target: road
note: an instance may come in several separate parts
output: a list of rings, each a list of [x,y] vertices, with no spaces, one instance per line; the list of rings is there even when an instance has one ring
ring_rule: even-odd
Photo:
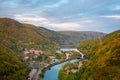
[[[40,77],[39,74],[40,74],[42,69],[40,67],[35,75],[34,74],[33,80],[43,80],[38,77]]]

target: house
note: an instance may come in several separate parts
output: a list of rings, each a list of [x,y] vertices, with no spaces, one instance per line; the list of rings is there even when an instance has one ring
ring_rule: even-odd
[[[61,53],[61,51],[60,50],[56,50],[56,53]]]
[[[75,46],[71,45],[61,45],[60,51],[64,51],[62,52],[69,51],[78,51],[78,50]]]
[[[30,53],[27,49],[26,51],[23,51],[24,56],[25,55],[28,55]]]
[[[34,54],[41,55],[39,54],[43,54],[43,51],[39,50],[34,50]]]
[[[64,52],[67,51],[74,51],[78,52],[78,49],[76,48],[62,48],[59,50]]]
[[[35,49],[33,48],[32,47],[29,51],[30,53],[34,53]]]
[[[70,58],[70,54],[68,53],[66,53],[66,59],[69,59]]]
[[[33,48],[32,48],[28,51],[31,53],[33,53],[38,55],[43,54],[43,51],[41,50],[36,50]]]
[[[50,59],[56,58],[53,56],[49,56]]]
[[[32,57],[37,58],[38,58],[38,55],[35,55]]]
[[[27,56],[25,58],[24,56],[24,61],[26,61],[30,58]]]

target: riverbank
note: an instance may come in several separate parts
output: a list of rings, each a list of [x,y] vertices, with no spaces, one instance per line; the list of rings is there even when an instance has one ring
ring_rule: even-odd
[[[77,59],[73,59],[73,60],[68,61],[58,64],[54,66],[53,66],[45,72],[43,80],[58,80],[59,71],[61,67],[68,63],[72,63],[78,61]]]
[[[62,63],[69,61],[74,60],[79,58],[80,59],[79,55],[78,57],[76,57],[65,60],[60,61],[49,65],[43,69],[41,74],[39,75],[43,78],[47,70],[52,70],[50,69],[54,66],[56,66]],[[82,58],[81,57],[81,59],[82,59]],[[56,69],[56,68],[55,67],[55,69]],[[51,72],[51,74],[52,74],[52,73]]]

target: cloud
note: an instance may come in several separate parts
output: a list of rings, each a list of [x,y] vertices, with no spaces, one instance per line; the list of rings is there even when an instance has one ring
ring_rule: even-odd
[[[51,5],[47,5],[44,7],[49,8],[54,8],[62,6],[64,4],[68,3],[68,0],[60,0],[60,1]]]
[[[110,15],[106,16],[102,16],[102,17],[109,18],[118,19],[119,20],[120,19],[120,15]]]
[[[5,17],[12,18],[24,23],[28,23],[33,24],[38,26],[42,26],[49,29],[56,30],[94,30],[99,31],[104,30],[100,27],[106,28],[105,30],[107,31],[109,26],[114,26],[115,29],[117,28],[118,29],[120,25],[119,20],[120,22],[120,0],[111,0],[113,1],[107,0],[92,0],[94,1],[88,0],[0,0],[0,17]],[[111,29],[111,31],[114,30],[114,29]],[[87,4],[88,3],[90,4]]]
[[[95,20],[88,19],[80,21],[82,23],[93,23],[94,21]]]
[[[78,29],[83,27],[84,26],[77,23],[73,23],[67,22],[69,23],[50,23],[49,25],[53,27],[54,28],[56,28],[56,30],[78,30]]]
[[[28,23],[33,24],[39,26],[43,26],[49,23],[49,20],[48,19],[37,15],[29,14],[22,14],[20,15],[15,15],[14,18],[15,19],[19,21],[24,23]]]
[[[82,28],[84,26],[78,23],[72,22],[66,22],[62,23],[52,22],[51,20],[41,16],[30,14],[23,14],[21,15],[15,15],[14,18],[15,19],[21,22],[26,23],[35,24],[33,25],[41,26],[45,27],[49,29],[60,30],[78,30],[78,28]]]
[[[13,18],[20,20],[20,21],[24,20],[29,21],[40,21],[44,22],[45,21],[49,21],[45,18],[41,17],[37,15],[29,14],[25,15],[27,14],[22,14],[24,15],[15,15],[15,17]]]

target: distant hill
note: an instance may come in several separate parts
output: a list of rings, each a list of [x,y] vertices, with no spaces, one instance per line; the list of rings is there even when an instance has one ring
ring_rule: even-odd
[[[65,40],[65,44],[77,44],[81,41],[88,39],[95,38],[100,38],[106,35],[107,34],[99,32],[87,31],[58,31],[59,34],[60,32],[61,36],[62,34]]]

